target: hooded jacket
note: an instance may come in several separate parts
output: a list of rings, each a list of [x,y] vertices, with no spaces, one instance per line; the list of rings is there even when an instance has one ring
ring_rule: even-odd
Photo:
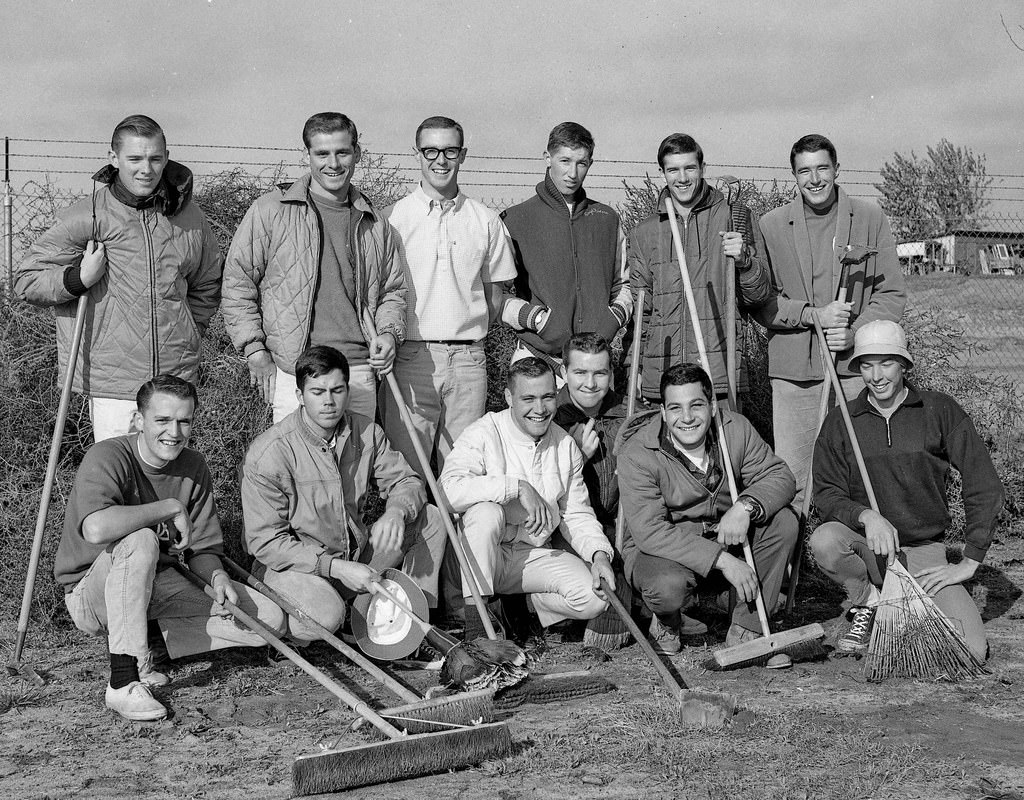
[[[897,529],[901,545],[941,541],[951,523],[946,491],[946,479],[952,465],[961,473],[966,526],[964,555],[982,562],[991,543],[996,522],[1003,505],[1004,490],[986,448],[969,417],[954,399],[941,392],[919,391],[907,383],[908,396],[887,421],[869,401],[866,387],[848,406],[881,514]],[[862,530],[857,518],[870,504],[840,412],[837,407],[826,419],[814,449],[814,501],[825,520],[837,520],[853,530]]]
[[[293,375],[295,362],[308,345],[316,293],[318,288],[324,238],[320,218],[309,197],[310,174],[293,183],[283,184],[257,199],[245,215],[234,236],[225,263],[222,311],[228,332],[235,347],[245,356],[267,349],[280,369]],[[354,271],[357,308],[371,310],[378,334],[391,333],[400,346],[406,334],[406,292],[405,269],[390,226],[360,191],[351,185],[349,195],[353,211],[349,245]],[[369,331],[362,330],[369,342]]]
[[[512,239],[517,268],[515,286],[518,297],[530,303],[520,311],[521,328],[529,328],[527,320],[535,318],[538,308],[548,308],[549,315],[539,333],[526,329],[517,333],[527,346],[549,355],[561,356],[562,349],[572,334],[595,331],[610,341],[629,318],[631,302],[619,245],[619,216],[608,206],[589,199],[583,189],[579,189],[571,212],[549,175],[546,179],[537,185],[535,196],[504,211],[501,215]]]
[[[702,576],[708,576],[723,549],[707,526],[717,521],[733,505],[724,473],[713,491],[706,489],[679,459],[686,458],[666,449],[661,440],[663,420],[659,410],[634,415],[622,428],[616,445],[620,502],[625,511],[626,529],[622,554],[627,578],[631,580],[638,554],[642,553],[674,561]],[[769,447],[743,415],[722,410],[725,435],[739,492],[758,501],[769,519],[791,502],[795,494],[795,479],[787,466]],[[714,436],[709,432],[708,446],[714,446]]]
[[[361,523],[369,480],[376,481],[388,509],[399,509],[407,524],[415,520],[427,500],[422,482],[401,454],[391,448],[380,426],[359,414],[347,413],[336,435],[334,451],[303,419],[301,407],[257,437],[246,452],[241,485],[245,550],[273,571],[293,570],[328,577],[332,557],[357,560],[369,537]],[[357,533],[350,539],[349,520],[355,521]]]
[[[848,301],[852,303],[851,329],[854,333],[867,322],[880,319],[899,321],[906,305],[905,284],[889,222],[876,203],[850,197],[837,185],[837,211],[831,293],[816,300],[812,292],[811,244],[809,240],[803,201],[799,194],[789,203],[768,213],[761,219],[762,251],[767,257],[777,292],[758,312],[757,317],[768,329],[769,377],[797,381],[825,380],[813,327],[805,327],[800,320],[804,307],[821,306],[835,299],[843,270],[842,260],[847,253],[858,252],[854,263],[849,265],[844,283]],[[841,375],[856,375],[849,366],[853,347],[838,354],[837,368]]]
[[[74,390],[91,396],[133,400],[141,384],[158,374],[169,373],[194,382],[198,374],[200,339],[218,305],[223,260],[211,226],[192,198],[192,172],[177,162],[168,161],[152,202],[135,209],[115,196],[117,170],[109,164],[92,177],[104,185],[58,214],[57,223],[34,242],[15,276],[15,292],[30,303],[55,308],[59,374],[66,375],[78,296],[89,293],[83,341],[73,383]],[[104,243],[107,268],[102,278],[88,290],[81,284],[80,267],[84,249],[90,239]]]
[[[666,187],[658,197],[658,211],[639,224],[630,235],[627,246],[630,281],[634,294],[642,287],[646,292],[642,336],[642,395],[650,400],[658,397],[662,373],[670,366],[684,362],[701,363],[687,304],[666,208],[669,193]],[[692,286],[716,393],[723,394],[728,391],[726,309],[728,258],[723,254],[720,232],[733,230],[730,206],[721,192],[704,182],[704,191],[680,230],[686,265]],[[739,311],[735,314],[738,360],[740,364],[739,389],[745,391],[747,384],[742,357],[742,311],[757,308],[765,304],[772,295],[771,279],[763,253],[757,249],[760,233],[755,220],[745,207],[749,233],[745,238],[749,255],[745,263],[737,265],[736,294]]]

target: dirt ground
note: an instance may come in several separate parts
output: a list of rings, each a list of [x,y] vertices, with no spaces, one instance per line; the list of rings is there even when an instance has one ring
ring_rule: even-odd
[[[994,544],[974,592],[983,608],[992,648],[991,676],[958,685],[903,680],[869,685],[862,676],[863,662],[849,658],[799,664],[784,673],[755,668],[725,673],[706,672],[700,667],[718,636],[694,640],[672,663],[693,687],[735,693],[742,709],[728,729],[716,732],[686,729],[637,646],[620,650],[604,663],[585,662],[578,644],[552,642],[540,665],[544,670],[587,666],[617,684],[617,691],[548,705],[524,705],[506,715],[516,747],[513,756],[461,771],[353,790],[345,798],[497,798],[501,800],[601,798],[921,798],[1024,799],[1024,627],[1024,542],[1012,540]],[[101,641],[70,634],[61,646],[40,647],[32,633],[25,659],[45,670],[49,685],[35,693],[15,679],[0,678],[0,798],[283,798],[291,796],[291,765],[296,756],[317,752],[340,737],[344,746],[366,741],[347,728],[354,715],[289,663],[271,663],[257,650],[228,651],[174,665],[171,685],[156,693],[172,710],[171,719],[150,725],[124,722],[103,708],[102,692],[108,670]],[[836,616],[838,597],[825,583],[811,579],[788,626]],[[310,659],[374,702],[390,704],[386,694],[317,644]],[[404,670],[398,677],[421,689],[437,683],[435,673]],[[725,617],[707,605],[700,612],[720,635]],[[3,641],[9,646],[13,621],[3,621]]]

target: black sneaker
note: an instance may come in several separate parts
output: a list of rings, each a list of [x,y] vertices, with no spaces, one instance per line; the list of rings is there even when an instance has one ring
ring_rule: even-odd
[[[849,630],[837,640],[836,649],[840,653],[858,654],[866,652],[870,641],[876,609],[865,607],[855,607],[851,609],[852,621]]]

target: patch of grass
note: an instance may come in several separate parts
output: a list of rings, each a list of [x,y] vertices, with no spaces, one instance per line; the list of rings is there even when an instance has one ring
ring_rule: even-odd
[[[34,687],[14,687],[0,690],[0,715],[12,711],[19,711],[23,709],[41,705],[46,695],[41,689]]]

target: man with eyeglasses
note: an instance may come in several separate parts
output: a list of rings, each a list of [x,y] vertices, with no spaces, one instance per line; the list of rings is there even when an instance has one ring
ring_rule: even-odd
[[[575,122],[562,122],[551,130],[545,154],[547,169],[544,180],[537,185],[535,196],[501,213],[512,239],[518,272],[515,284],[519,302],[504,304],[502,319],[521,331],[513,360],[531,355],[545,359],[555,370],[560,386],[564,383],[561,353],[572,334],[595,332],[610,341],[631,316],[632,302],[626,269],[621,257],[621,234],[619,217],[613,209],[589,198],[582,187],[593,161],[594,139],[588,130]]]
[[[407,336],[396,357],[394,371],[424,451],[435,460],[438,473],[455,440],[469,424],[483,416],[486,407],[487,377],[483,341],[491,321],[501,311],[502,283],[515,279],[515,264],[507,233],[496,212],[460,192],[457,175],[466,155],[463,126],[446,116],[433,116],[424,120],[416,130],[415,147],[422,177],[417,188],[386,211],[403,258],[408,296]],[[381,399],[385,430],[392,445],[416,468],[420,466],[409,434],[405,428],[392,395],[388,391]]]

